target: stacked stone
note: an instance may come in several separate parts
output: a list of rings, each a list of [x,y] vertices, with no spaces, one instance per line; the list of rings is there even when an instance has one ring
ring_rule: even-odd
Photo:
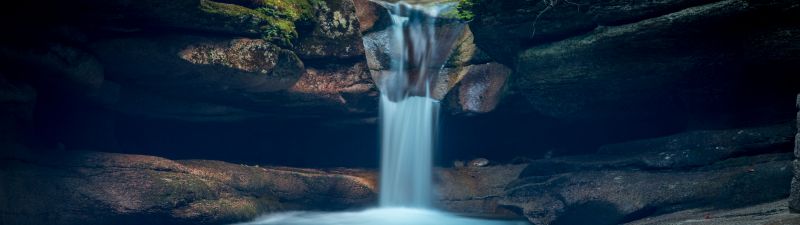
[[[795,142],[794,153],[796,158],[793,163],[794,173],[794,177],[792,181],[791,190],[791,194],[790,199],[789,206],[792,212],[800,213],[800,112],[798,112],[797,117],[797,133],[795,136]],[[796,101],[796,105],[800,110],[800,94],[799,94]]]

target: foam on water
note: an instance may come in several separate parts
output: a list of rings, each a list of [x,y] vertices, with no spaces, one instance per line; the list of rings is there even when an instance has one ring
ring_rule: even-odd
[[[310,212],[293,212],[273,214],[259,218],[255,222],[241,223],[241,225],[523,225],[527,222],[497,221],[478,219],[460,217],[445,213],[427,209],[411,208],[377,208],[368,210],[356,212],[342,212],[332,213]]]

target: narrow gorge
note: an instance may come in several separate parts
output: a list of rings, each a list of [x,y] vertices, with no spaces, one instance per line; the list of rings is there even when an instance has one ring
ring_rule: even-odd
[[[169,224],[427,224],[644,225],[667,224],[800,225],[800,76],[796,75],[800,52],[800,2],[788,0],[610,0],[386,0],[94,0],[44,1],[8,4],[0,22],[7,31],[0,42],[0,224],[16,225]],[[379,210],[406,206],[400,211]]]

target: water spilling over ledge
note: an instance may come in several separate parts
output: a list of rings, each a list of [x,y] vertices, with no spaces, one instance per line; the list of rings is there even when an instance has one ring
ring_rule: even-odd
[[[334,213],[312,212],[292,212],[269,215],[247,224],[304,225],[371,225],[375,224],[396,225],[488,225],[515,224],[509,221],[497,221],[460,217],[432,209],[432,194],[433,153],[439,109],[439,102],[431,97],[433,79],[441,70],[445,61],[449,55],[462,25],[458,24],[443,32],[436,28],[441,22],[438,16],[443,12],[453,9],[453,3],[426,3],[418,4],[378,2],[391,12],[392,23],[390,40],[387,44],[391,58],[391,72],[377,81],[380,91],[381,162],[379,208],[356,212],[338,212]]]

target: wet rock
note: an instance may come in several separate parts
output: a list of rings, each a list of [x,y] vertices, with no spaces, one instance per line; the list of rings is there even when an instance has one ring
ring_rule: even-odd
[[[330,171],[237,165],[223,162],[198,160],[174,161],[148,156],[85,152],[68,152],[35,158],[4,158],[0,168],[0,175],[3,181],[0,185],[0,212],[3,216],[4,224],[137,224],[145,223],[164,224],[212,224],[229,223],[250,220],[263,213],[290,210],[306,210],[339,209],[364,206],[373,202],[375,198],[375,182],[351,174],[362,173],[354,170]]]
[[[702,206],[721,208],[737,207],[783,199],[789,194],[790,161],[787,154],[778,154],[732,159],[701,168],[681,171],[666,172],[625,169],[585,170],[539,176],[522,173],[520,179],[507,186],[505,197],[500,201],[500,205],[515,208],[535,224],[616,224],[654,215]]]
[[[455,112],[486,113],[493,111],[499,105],[504,93],[507,80],[512,72],[509,68],[497,63],[485,63],[487,64],[470,65],[453,69],[445,69],[445,73],[455,70],[456,75],[441,76],[451,78],[461,78],[453,89],[455,90],[449,92],[453,97],[445,100],[451,100],[450,108]],[[437,93],[449,93],[444,91],[438,91]]]

